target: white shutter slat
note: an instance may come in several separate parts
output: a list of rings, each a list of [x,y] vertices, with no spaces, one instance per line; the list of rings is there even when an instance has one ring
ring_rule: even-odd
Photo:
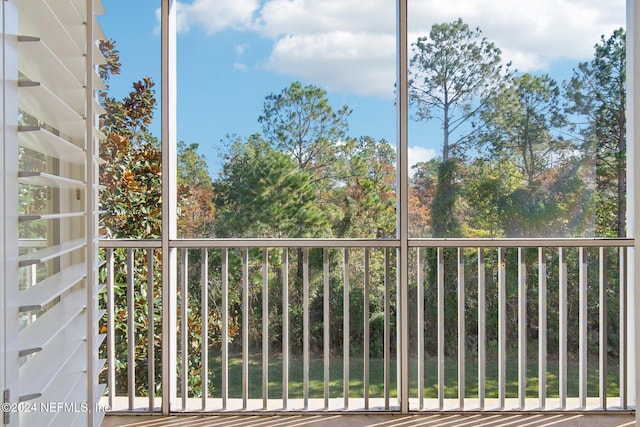
[[[69,241],[61,244],[48,247],[44,249],[22,255],[19,259],[19,266],[22,267],[44,262],[81,248],[85,246],[85,239],[76,239],[78,240]]]
[[[82,114],[74,109],[45,86],[41,85],[28,85],[19,87],[18,96],[18,100],[19,108],[42,122],[57,129],[63,134],[68,136],[74,140],[83,140],[84,132],[82,128],[84,121]]]
[[[85,52],[79,47],[84,45],[82,40],[78,43],[72,36],[68,29],[68,25],[64,25],[46,0],[22,0],[25,8],[23,10],[29,10],[29,13],[19,13],[19,25],[20,33],[39,37],[44,40],[57,56],[62,58],[67,62],[71,56],[76,60],[84,62],[82,55]],[[83,76],[79,76],[77,80],[82,80]],[[82,25],[81,19],[77,24]]]
[[[19,142],[21,146],[73,164],[83,165],[86,160],[86,154],[84,149],[54,134],[46,129],[39,126],[20,126],[18,130],[19,132]]]
[[[77,333],[74,337],[67,333],[60,335],[49,344],[47,348],[32,356],[20,369],[20,375],[24,385],[23,388],[27,395],[45,394],[55,378],[61,373],[71,368],[67,364],[72,358],[74,354],[83,344],[84,333],[83,325],[72,325],[72,329]],[[86,317],[78,316],[74,319],[74,323],[82,323]]]
[[[18,38],[19,68],[21,72],[32,80],[42,82],[53,91],[60,96],[67,90],[79,90],[82,96],[84,92],[82,83],[76,76],[81,74],[83,70],[79,67],[73,71],[68,68],[67,64],[60,59],[46,44],[40,37],[23,35]]]
[[[83,264],[75,264],[43,280],[21,292],[19,311],[23,312],[42,309],[46,305],[78,283],[86,276],[86,266]]]
[[[69,295],[63,298],[54,306],[32,323],[20,331],[18,342],[19,342],[20,355],[23,356],[41,351],[61,332],[75,336],[86,336],[86,332],[82,333],[73,330],[73,327],[79,327],[82,331],[86,331],[86,325],[72,323],[86,307],[86,293],[83,289],[79,289]]]
[[[23,184],[45,186],[63,189],[72,189],[83,190],[86,186],[84,182],[68,178],[36,171],[19,171],[19,182]]]
[[[42,395],[32,402],[36,404],[42,403],[46,405],[55,404],[59,402],[64,403],[64,398],[70,389],[70,385],[76,384],[79,380],[84,386],[86,391],[86,375],[84,372],[86,365],[86,347],[83,342],[74,352],[66,352],[72,355],[65,365],[65,369],[61,370],[55,378],[50,382]],[[34,412],[25,412],[20,414],[20,425],[29,426],[46,426],[51,425],[53,410],[47,411],[42,410]]]
[[[87,213],[83,212],[70,212],[68,213],[44,214],[36,214],[20,215],[18,219],[20,223],[21,222],[28,222],[42,220],[61,219],[78,217],[83,216]]]
[[[76,404],[79,402],[84,402],[84,397],[86,390],[86,379],[83,377],[78,377],[77,381],[69,388],[67,393],[62,401],[67,402],[71,405],[71,402],[77,403],[69,407],[74,411],[68,411],[58,412],[51,417],[49,426],[74,426],[78,419],[82,419],[85,423],[80,425],[86,426],[86,422],[88,414],[83,412],[83,406]]]

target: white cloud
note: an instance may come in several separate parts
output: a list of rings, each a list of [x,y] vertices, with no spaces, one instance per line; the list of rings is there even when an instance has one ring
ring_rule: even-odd
[[[593,56],[593,47],[601,35],[607,36],[625,23],[625,0],[610,0],[606,2],[594,0],[436,0],[416,3],[414,11],[410,15],[410,28],[415,31],[419,30],[426,33],[430,25],[425,17],[431,16],[431,22],[447,22],[462,17],[465,22],[473,27],[479,26],[486,37],[502,50],[504,58],[512,61],[515,67],[522,71],[537,71],[546,70],[550,62],[555,59],[586,60]]]
[[[251,24],[253,20],[254,14],[258,9],[259,5],[259,0],[195,0],[190,3],[178,3],[177,14],[177,28],[178,32],[185,32],[190,31],[192,27],[199,27],[204,30],[207,34],[213,34],[217,32],[232,28],[239,29],[245,28]]]
[[[270,56],[264,66],[279,73],[303,77],[304,79],[322,84],[328,91],[349,92],[364,95],[372,95],[391,98],[393,96],[395,77],[395,62],[388,60],[394,58],[394,45],[395,41],[394,36],[336,31],[312,35],[308,34],[283,36],[277,40]]]
[[[422,162],[426,162],[436,157],[437,154],[435,150],[433,149],[417,146],[412,147],[410,145],[408,148],[408,155],[409,173],[410,177],[413,176],[413,171],[412,167],[418,163]]]
[[[395,2],[386,0],[194,0],[190,3],[180,4],[178,25],[182,32],[198,26],[208,34],[229,29],[250,31],[273,39],[273,48],[263,66],[274,71],[312,82],[333,91],[341,91],[392,98],[395,78],[395,18]],[[433,23],[451,21],[460,17],[472,27],[479,26],[486,37],[503,50],[503,59],[512,61],[517,70],[536,72],[547,71],[553,60],[562,59],[584,62],[593,56],[593,47],[602,35],[608,36],[625,22],[625,0],[619,0],[447,0],[409,1],[409,20],[410,42],[428,33]]]

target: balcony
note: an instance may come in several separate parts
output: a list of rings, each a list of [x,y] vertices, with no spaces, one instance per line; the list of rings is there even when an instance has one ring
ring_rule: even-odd
[[[102,330],[108,334],[105,346],[107,391],[100,403],[116,414],[161,414],[164,400],[170,402],[170,414],[250,415],[385,414],[401,414],[404,400],[410,414],[507,414],[514,417],[589,414],[616,414],[629,421],[629,361],[628,287],[627,270],[630,239],[554,239],[494,240],[442,239],[410,240],[406,271],[401,271],[399,240],[174,240],[169,245],[176,255],[178,276],[174,290],[161,276],[160,241],[102,240],[107,288]],[[174,307],[169,314],[162,311],[166,300]]]

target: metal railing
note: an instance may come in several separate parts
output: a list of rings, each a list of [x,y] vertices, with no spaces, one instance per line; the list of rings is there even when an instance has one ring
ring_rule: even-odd
[[[632,239],[414,239],[409,242],[409,272],[397,272],[399,240],[275,240],[247,239],[243,240],[175,240],[170,243],[178,252],[177,321],[175,328],[177,348],[169,349],[161,332],[161,293],[173,291],[160,277],[160,241],[111,240],[101,242],[107,262],[103,276],[108,286],[104,324],[107,335],[105,348],[108,393],[103,400],[115,411],[159,411],[161,403],[161,353],[171,351],[177,366],[176,395],[171,397],[173,411],[397,411],[401,376],[397,309],[406,297],[409,309],[409,406],[412,411],[481,411],[494,410],[539,411],[627,410],[627,350],[630,346],[627,325],[627,248],[633,245]],[[408,274],[409,294],[403,296],[397,287],[399,274]]]

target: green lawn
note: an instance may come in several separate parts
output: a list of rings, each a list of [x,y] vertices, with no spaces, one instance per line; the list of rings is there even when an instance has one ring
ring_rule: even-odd
[[[289,361],[289,398],[303,398],[303,363],[300,357],[291,357]],[[310,360],[309,386],[309,398],[322,398],[324,389],[323,374],[324,370],[323,359],[314,358]],[[262,398],[262,361],[260,355],[252,355],[249,360],[249,398]],[[382,359],[370,359],[369,397],[384,397],[384,367]],[[242,358],[235,355],[229,358],[229,397],[234,398],[242,397]],[[282,394],[282,359],[278,356],[271,356],[269,360],[269,397],[278,399]],[[350,397],[362,397],[364,393],[363,374],[363,358],[353,356],[350,360]],[[330,397],[339,397],[343,396],[343,366],[341,358],[331,358],[330,363]],[[437,360],[433,358],[425,360],[425,398],[437,398]],[[445,398],[457,398],[457,360],[445,360]],[[486,382],[486,396],[490,398],[498,396],[498,372],[497,361],[487,361]],[[465,382],[467,398],[477,397],[478,390],[477,377],[477,366],[475,361],[467,361]],[[518,369],[517,361],[513,358],[507,361],[507,372],[506,397],[517,397],[518,383],[517,379]],[[547,397],[558,397],[558,360],[549,360],[547,370]],[[527,397],[537,397],[538,392],[537,363],[528,363],[527,374]],[[569,396],[578,396],[578,362],[569,360],[567,385]],[[588,372],[588,396],[598,396],[599,372],[597,368],[597,361],[590,361]],[[620,370],[612,362],[609,366],[607,392],[609,396],[619,396],[618,376]],[[220,356],[210,359],[210,367],[213,371],[214,396],[217,396],[221,387]],[[413,358],[410,362],[410,395],[417,398],[417,360]],[[390,376],[391,396],[396,396],[396,363],[393,359],[390,364]]]

